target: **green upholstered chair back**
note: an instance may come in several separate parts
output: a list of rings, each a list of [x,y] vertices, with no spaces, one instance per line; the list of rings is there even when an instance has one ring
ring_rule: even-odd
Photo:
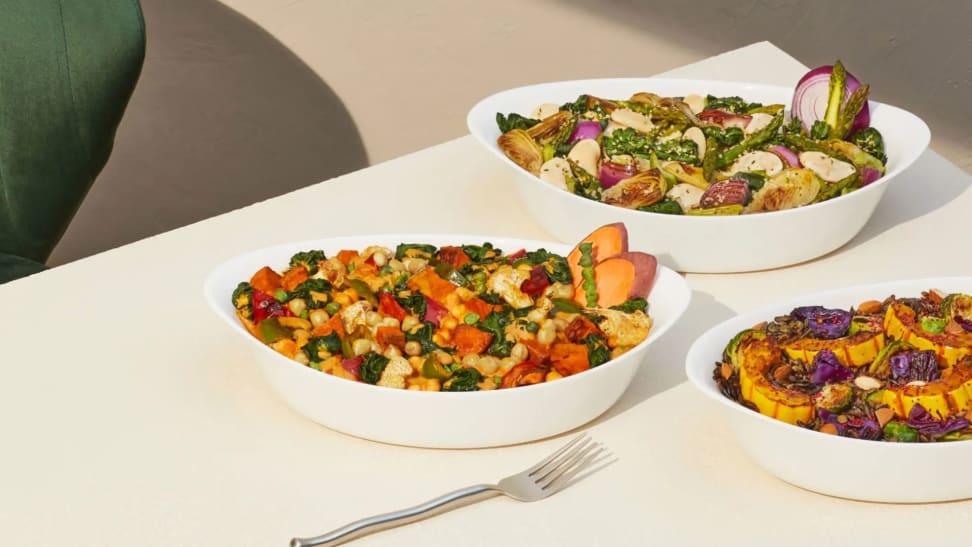
[[[139,0],[4,0],[0,6],[0,283],[39,271],[109,157],[116,131],[141,70],[145,48],[145,32]]]

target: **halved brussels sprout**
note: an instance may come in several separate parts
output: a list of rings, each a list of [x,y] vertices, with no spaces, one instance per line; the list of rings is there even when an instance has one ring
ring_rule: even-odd
[[[826,384],[814,397],[814,402],[817,407],[833,413],[839,413],[847,409],[853,401],[853,388],[847,384]]]
[[[569,139],[573,132],[577,119],[574,114],[568,111],[561,111],[544,119],[539,123],[526,130],[527,134],[542,145],[550,144],[555,147],[565,142]]]
[[[942,312],[945,318],[952,320],[958,318],[967,322],[972,321],[972,296],[960,293],[954,293],[948,295],[943,301],[941,305]]]
[[[602,191],[602,199],[604,203],[630,208],[636,208],[651,205],[662,200],[669,188],[656,168],[649,170],[640,172],[628,178],[622,180],[610,188]]]
[[[703,177],[702,170],[693,166],[681,162],[673,161],[663,165],[662,169],[672,175],[680,182],[691,184],[703,190],[709,189],[710,183]]]
[[[538,175],[541,167],[544,162],[542,149],[534,139],[525,131],[520,129],[515,129],[501,135],[497,140],[497,144],[507,157],[521,167],[533,174]]]
[[[759,191],[754,193],[753,198],[748,208],[748,212],[760,212],[777,211],[801,206],[813,202],[819,193],[821,188],[820,182],[816,175],[808,169],[802,168],[790,168],[770,177]]]

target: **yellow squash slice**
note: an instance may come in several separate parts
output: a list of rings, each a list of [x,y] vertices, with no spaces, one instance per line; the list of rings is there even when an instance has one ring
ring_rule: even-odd
[[[850,336],[829,340],[806,338],[785,345],[784,349],[791,358],[803,360],[807,363],[812,363],[814,357],[820,350],[829,349],[834,353],[840,363],[846,366],[857,367],[870,364],[885,345],[885,337],[883,332],[859,332]]]
[[[809,395],[800,392],[779,387],[764,376],[771,365],[781,358],[781,349],[772,339],[765,337],[754,337],[741,342],[738,349],[740,386],[742,398],[754,404],[760,413],[794,425],[798,422],[809,422],[813,416],[813,406]]]
[[[889,337],[910,343],[918,350],[933,350],[938,355],[940,362],[944,362],[949,368],[966,356],[972,354],[972,333],[952,334],[938,334],[926,332],[918,326],[914,310],[903,304],[896,303],[888,307],[884,322],[885,331]]]
[[[965,412],[972,409],[972,365],[967,361],[942,371],[942,378],[923,384],[914,384],[897,387],[893,386],[886,388],[882,396],[882,402],[890,407],[899,417],[906,418],[915,404],[920,404],[933,416],[939,419],[943,419],[951,415]]]

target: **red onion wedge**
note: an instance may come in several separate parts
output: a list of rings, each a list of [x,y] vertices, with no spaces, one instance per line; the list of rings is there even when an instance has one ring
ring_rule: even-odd
[[[602,188],[606,189],[612,187],[622,180],[630,177],[637,173],[637,167],[633,164],[622,164],[606,161],[601,163],[599,170],[598,175]]]
[[[862,186],[866,186],[882,177],[882,174],[879,170],[872,167],[866,167],[866,166],[861,169]]]
[[[833,65],[825,65],[811,70],[801,78],[795,87],[791,110],[791,115],[800,119],[804,127],[809,131],[815,121],[824,120],[828,104],[830,78],[833,70]],[[860,111],[856,116],[846,136],[853,135],[856,131],[868,127],[870,123],[869,108],[866,100]],[[862,85],[851,73],[847,72],[842,106],[846,103],[851,94]]]
[[[787,147],[782,145],[772,145],[767,148],[768,151],[773,153],[780,157],[781,160],[786,163],[788,167],[797,168],[802,166],[798,156],[794,151]]]
[[[568,142],[572,144],[580,140],[587,139],[595,139],[600,135],[601,131],[600,123],[596,121],[591,121],[578,121],[576,125],[573,133]]]

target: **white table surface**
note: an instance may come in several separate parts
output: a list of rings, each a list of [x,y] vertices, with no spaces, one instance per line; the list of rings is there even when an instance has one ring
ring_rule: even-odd
[[[553,239],[528,217],[514,192],[508,170],[465,137],[0,287],[0,544],[14,546],[283,546],[295,535],[315,535],[361,517],[407,506],[467,484],[493,480],[525,467],[562,443],[563,438],[497,449],[443,451],[389,446],[337,434],[294,414],[272,395],[236,338],[207,308],[200,294],[203,277],[218,262],[243,251],[293,239],[398,231],[468,233]],[[740,451],[717,407],[684,383],[683,356],[696,335],[733,314],[807,291],[877,280],[972,273],[968,241],[971,177],[930,151],[892,185],[874,217],[852,242],[830,255],[802,265],[754,274],[687,275],[694,299],[683,320],[655,346],[623,400],[588,428],[620,458],[616,463],[548,500],[527,505],[500,497],[358,541],[358,546],[436,546],[807,545],[882,545],[963,544],[972,524],[972,501],[922,505],[888,505],[841,500],[798,489],[767,474]],[[666,73],[671,76],[744,80],[791,85],[806,68],[771,44],[760,43]],[[889,470],[889,480],[920,480],[921,461],[911,470]]]

